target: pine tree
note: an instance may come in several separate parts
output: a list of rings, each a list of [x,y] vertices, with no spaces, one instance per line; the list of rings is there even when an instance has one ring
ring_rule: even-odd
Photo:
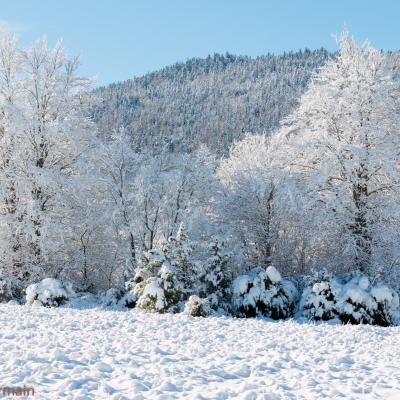
[[[217,309],[220,307],[227,309],[230,299],[231,292],[230,288],[232,280],[232,273],[229,267],[230,257],[229,255],[223,253],[223,242],[216,237],[209,246],[210,256],[205,262],[200,275],[200,285],[199,292],[201,297],[208,299],[212,308]]]
[[[192,293],[195,279],[195,267],[191,260],[192,247],[188,239],[186,238],[184,224],[181,223],[176,235],[170,237],[167,241],[163,242],[159,249],[153,249],[144,253],[132,283],[128,284],[128,287],[137,298],[137,303],[138,307],[149,311],[158,312],[179,312],[183,307],[183,302],[187,300]]]

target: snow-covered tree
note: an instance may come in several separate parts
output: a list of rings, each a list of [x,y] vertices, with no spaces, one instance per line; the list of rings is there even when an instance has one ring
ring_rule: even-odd
[[[196,280],[196,267],[191,259],[191,255],[193,250],[192,246],[185,234],[184,224],[181,223],[175,236],[171,236],[161,245],[159,249],[153,249],[144,253],[141,260],[132,283],[128,283],[127,287],[137,299],[137,306],[142,309],[155,312],[175,312],[180,311],[183,306],[183,302],[188,299],[193,292],[193,287]]]
[[[245,266],[266,266],[274,264],[282,271],[289,273],[298,272],[305,272],[303,250],[308,247],[307,228],[304,224],[300,223],[295,205],[301,201],[295,190],[295,183],[289,174],[277,164],[276,158],[280,151],[275,146],[271,146],[271,140],[264,135],[254,135],[248,134],[244,140],[235,144],[232,148],[228,158],[221,161],[217,174],[223,185],[215,210],[217,216],[216,220],[223,230],[233,251],[237,255],[243,252],[245,257],[236,257],[236,262]]]
[[[216,310],[219,308],[223,308],[228,309],[230,301],[231,293],[232,273],[233,275],[232,267],[230,263],[230,256],[223,251],[224,243],[218,238],[214,238],[209,245],[209,256],[202,264],[199,275],[199,282],[197,290],[201,297],[207,298],[211,307]]]
[[[203,148],[193,154],[186,154],[174,155],[167,153],[156,155],[148,153],[142,154],[140,165],[133,183],[132,199],[135,209],[135,224],[137,231],[136,235],[140,240],[140,249],[147,251],[158,245],[176,232],[179,227],[180,222],[184,222],[190,235],[200,238],[205,235],[206,226],[209,220],[209,213],[210,201],[215,190],[214,184],[215,158],[205,149]]]
[[[42,270],[52,268],[63,248],[62,244],[65,232],[63,220],[71,209],[67,207],[68,199],[75,190],[75,177],[79,176],[79,159],[88,147],[97,130],[87,117],[84,101],[90,87],[90,81],[75,75],[79,62],[78,58],[68,59],[59,42],[52,50],[46,40],[39,41],[27,49],[20,49],[14,37],[2,34],[0,47],[0,176],[1,186],[0,217],[2,229],[0,244],[2,248],[2,265],[14,276],[22,280],[30,280],[40,275]]]
[[[271,263],[273,248],[277,233],[276,202],[278,175],[271,167],[271,154],[269,150],[269,139],[262,135],[252,135],[248,134],[244,140],[235,144],[231,149],[229,158],[222,161],[218,170],[218,176],[224,185],[218,212],[220,218],[219,223],[224,224],[232,232],[233,236],[241,242],[252,261],[264,265]]]
[[[137,230],[134,229],[137,222],[137,205],[135,201],[135,192],[137,189],[135,182],[141,161],[144,161],[144,157],[134,152],[131,146],[131,140],[130,136],[125,129],[121,127],[111,136],[110,140],[104,142],[93,151],[92,154],[94,164],[99,167],[101,175],[103,199],[109,199],[108,207],[107,211],[110,217],[110,221],[115,228],[115,235],[110,240],[114,239],[118,246],[118,256],[121,262],[125,265],[124,270],[125,279],[131,278],[136,267],[138,252],[141,250]]]
[[[339,37],[340,50],[336,57],[328,62],[312,80],[309,88],[302,97],[298,110],[285,120],[283,128],[274,139],[277,150],[278,164],[295,178],[301,187],[303,220],[312,226],[313,234],[330,253],[331,261],[335,260],[336,268],[352,268],[371,273],[380,268],[386,268],[398,259],[400,195],[400,166],[399,162],[400,146],[399,134],[400,114],[400,83],[395,74],[399,67],[381,51],[374,48],[368,43],[358,43],[346,32]]]

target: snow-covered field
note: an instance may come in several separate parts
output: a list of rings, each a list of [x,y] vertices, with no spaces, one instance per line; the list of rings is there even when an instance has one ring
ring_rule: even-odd
[[[156,315],[142,313],[134,310],[123,312],[102,310],[93,308],[84,310],[66,308],[52,309],[0,304],[0,386],[34,386],[38,399],[223,399],[385,399],[400,399],[400,327],[382,328],[366,326],[311,325],[291,321],[279,323],[253,319],[209,318],[195,318],[182,315]]]

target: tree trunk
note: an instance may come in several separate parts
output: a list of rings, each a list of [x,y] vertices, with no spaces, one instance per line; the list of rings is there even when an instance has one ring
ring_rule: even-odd
[[[350,227],[355,240],[356,249],[355,266],[362,272],[366,272],[370,265],[371,250],[372,246],[371,244],[372,238],[369,231],[370,229],[367,219],[367,201],[368,193],[367,178],[365,174],[359,173],[359,177],[364,181],[353,186],[353,200],[356,208],[356,212],[353,224]]]

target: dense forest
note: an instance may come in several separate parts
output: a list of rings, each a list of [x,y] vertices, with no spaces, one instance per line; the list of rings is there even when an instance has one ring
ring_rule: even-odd
[[[126,82],[117,83],[95,90],[100,99],[93,109],[94,118],[105,135],[109,134],[117,126],[123,126],[131,133],[135,150],[147,148],[157,151],[167,150],[177,152],[193,151],[203,144],[219,155],[226,155],[232,142],[243,138],[246,132],[261,133],[270,133],[278,126],[280,121],[290,113],[297,106],[300,96],[304,91],[312,74],[325,63],[330,56],[328,52],[322,49],[315,51],[307,50],[276,55],[268,55],[255,58],[216,54],[203,59],[192,59]]]

